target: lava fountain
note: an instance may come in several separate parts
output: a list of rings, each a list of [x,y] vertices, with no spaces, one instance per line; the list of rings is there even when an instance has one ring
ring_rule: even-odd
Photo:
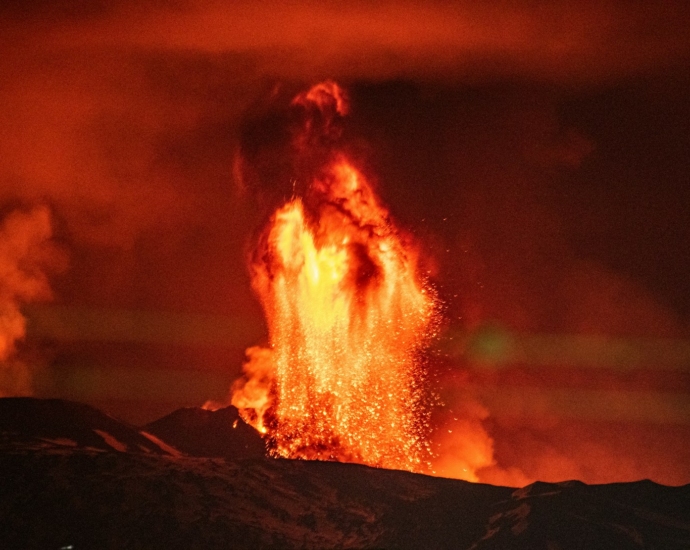
[[[410,237],[397,229],[367,178],[334,143],[312,171],[303,196],[294,196],[274,212],[257,245],[251,267],[252,285],[263,306],[269,329],[269,348],[250,347],[243,377],[234,383],[231,400],[246,421],[263,433],[273,456],[355,462],[381,467],[419,471],[424,470],[426,421],[421,353],[436,329],[438,308],[434,292],[418,272],[417,251]],[[327,81],[296,97],[292,106],[306,108],[320,118],[317,124],[308,120],[293,141],[298,157],[311,142],[309,132],[331,132],[331,120],[345,115],[349,109],[343,89]]]

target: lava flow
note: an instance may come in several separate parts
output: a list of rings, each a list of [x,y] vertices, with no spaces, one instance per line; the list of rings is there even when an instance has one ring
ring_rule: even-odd
[[[273,456],[357,462],[381,467],[421,471],[424,465],[426,418],[423,403],[423,372],[419,356],[435,329],[438,310],[434,292],[418,273],[416,247],[396,228],[364,174],[333,144],[314,170],[302,196],[295,196],[274,212],[257,246],[252,265],[252,285],[260,299],[268,321],[270,348],[250,347],[243,377],[234,384],[232,400],[245,420],[264,433]],[[322,83],[294,99],[293,106],[311,109],[323,120],[346,114],[345,93],[332,82]],[[307,122],[295,142],[295,149],[301,151],[318,125]]]

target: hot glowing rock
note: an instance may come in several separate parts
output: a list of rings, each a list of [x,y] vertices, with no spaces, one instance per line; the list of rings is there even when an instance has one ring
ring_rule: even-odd
[[[304,198],[295,197],[275,211],[256,250],[251,282],[262,303],[268,321],[270,349],[250,348],[244,378],[234,384],[232,403],[240,409],[244,419],[266,434],[271,452],[277,456],[358,462],[388,468],[420,470],[424,459],[425,415],[422,404],[422,371],[418,357],[434,330],[437,311],[435,296],[418,274],[415,247],[401,236],[367,180],[341,152],[336,154],[316,174]],[[322,102],[331,88],[321,86],[313,96]],[[333,103],[344,111],[341,92]],[[310,101],[310,94],[305,94],[299,101]]]

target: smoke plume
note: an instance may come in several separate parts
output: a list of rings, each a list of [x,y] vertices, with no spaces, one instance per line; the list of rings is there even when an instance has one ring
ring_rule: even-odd
[[[60,259],[51,241],[52,233],[50,212],[47,207],[39,206],[29,210],[15,210],[5,215],[0,226],[0,396],[26,395],[31,393],[31,367],[15,357],[18,342],[23,339],[26,333],[26,319],[21,310],[23,304],[51,298],[51,290],[47,274],[51,269],[55,269]]]
[[[688,339],[690,335],[689,242],[690,104],[687,99],[690,44],[688,2],[571,1],[457,2],[222,2],[199,0],[146,4],[125,0],[84,2],[4,1],[0,8],[0,221],[31,216],[16,205],[49,204],[59,242],[70,252],[70,271],[49,281],[61,307],[21,307],[40,298],[2,287],[4,378],[40,329],[52,347],[50,393],[88,401],[135,422],[145,423],[178,407],[220,398],[240,372],[246,349],[267,334],[246,267],[246,248],[275,206],[304,191],[290,128],[301,128],[311,114],[288,106],[297,93],[315,82],[331,78],[347,86],[353,108],[346,129],[329,120],[351,156],[377,176],[376,189],[402,227],[412,229],[425,254],[419,261],[444,300],[447,329],[430,364],[439,402],[432,415],[432,447],[441,454],[435,471],[487,481],[521,484],[527,480],[574,477],[593,482],[649,477],[669,484],[690,482]],[[49,260],[31,273],[47,289]],[[310,142],[314,159],[327,152],[327,143]]]

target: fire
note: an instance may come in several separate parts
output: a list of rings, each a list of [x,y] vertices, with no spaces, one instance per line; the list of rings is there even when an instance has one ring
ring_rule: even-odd
[[[252,284],[261,301],[268,322],[270,349],[249,348],[244,377],[233,385],[232,403],[239,408],[244,419],[266,435],[271,453],[276,456],[358,462],[376,466],[420,471],[423,467],[425,447],[425,416],[422,404],[422,371],[418,356],[434,331],[437,314],[435,294],[418,275],[415,247],[396,228],[367,179],[342,151],[333,151],[323,165],[318,166],[303,197],[294,197],[274,212],[257,247],[252,268]],[[333,83],[323,83],[296,97],[292,104],[333,111],[322,116],[343,116],[348,110],[343,91]],[[303,136],[296,137],[300,144],[307,143]],[[314,125],[307,125],[306,131],[313,131]]]
[[[295,97],[292,103],[296,105],[300,104],[307,107],[312,104],[317,107],[323,112],[325,107],[331,105],[335,107],[336,114],[343,116],[347,114],[349,109],[346,95],[342,89],[335,83],[331,81],[326,81],[313,86],[310,90]]]

